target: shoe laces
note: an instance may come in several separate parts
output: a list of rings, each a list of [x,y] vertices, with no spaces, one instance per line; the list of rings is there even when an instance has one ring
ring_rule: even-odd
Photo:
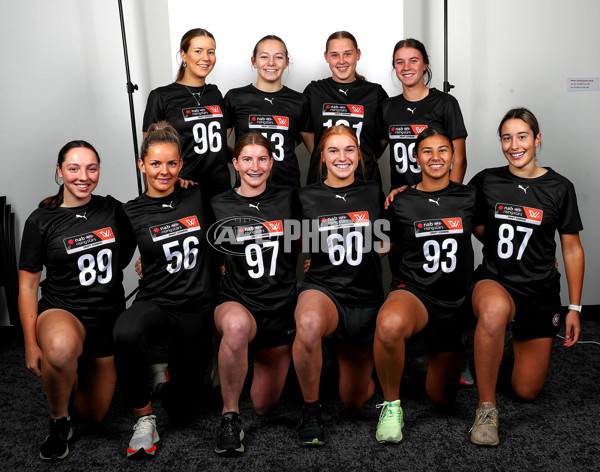
[[[316,406],[305,406],[303,413],[302,424],[306,426],[321,426],[320,408]]]
[[[399,422],[401,417],[400,413],[401,409],[398,406],[394,415],[394,408],[390,404],[390,402],[384,402],[376,405],[376,408],[382,408],[380,415],[379,422],[384,424],[386,421],[391,419]]]
[[[133,438],[138,438],[143,436],[147,434],[153,434],[155,430],[156,426],[155,421],[155,415],[149,415],[147,416],[141,417],[133,427],[134,431]]]
[[[497,408],[488,409],[478,408],[476,419],[473,425],[469,431],[470,433],[475,427],[486,426],[491,426],[498,427],[498,412]]]
[[[230,416],[223,416],[221,423],[221,434],[228,436],[239,436],[238,426],[237,422]]]

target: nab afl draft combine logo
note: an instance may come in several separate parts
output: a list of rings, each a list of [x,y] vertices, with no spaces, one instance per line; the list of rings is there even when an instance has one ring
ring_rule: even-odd
[[[553,317],[552,320],[554,326],[558,326],[560,321],[560,314],[556,313]]]
[[[91,248],[115,242],[115,237],[111,227],[107,227],[91,232],[69,237],[63,239],[63,243],[65,247],[67,254],[70,254],[88,250]]]
[[[258,244],[267,241],[274,241],[284,234],[283,221],[279,220],[268,221],[262,218],[254,217],[237,216],[223,219],[215,223],[209,228],[207,238],[209,243],[213,248],[222,253],[232,255],[245,256],[246,252],[246,242]],[[268,247],[263,247],[263,251],[272,249],[273,245]]]
[[[221,108],[217,104],[212,106],[207,106],[186,108],[182,109],[183,118],[185,122],[191,121],[207,119],[218,118],[222,118],[223,114]]]

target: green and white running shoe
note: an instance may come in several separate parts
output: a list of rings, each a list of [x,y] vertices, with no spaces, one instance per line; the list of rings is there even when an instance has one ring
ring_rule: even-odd
[[[376,432],[376,438],[379,443],[397,444],[403,439],[402,430],[404,424],[403,415],[403,411],[400,405],[400,400],[396,400],[392,402],[384,402],[375,406],[378,408],[382,408]]]

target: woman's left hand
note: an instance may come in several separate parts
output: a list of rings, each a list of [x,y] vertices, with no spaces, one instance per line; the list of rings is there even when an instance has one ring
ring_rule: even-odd
[[[187,189],[190,186],[198,185],[197,182],[195,182],[191,180],[187,180],[180,178],[178,178],[179,183],[181,188]]]
[[[565,323],[566,327],[565,339],[563,343],[563,347],[570,347],[576,344],[578,340],[581,330],[580,319],[579,312],[570,309],[567,315]]]

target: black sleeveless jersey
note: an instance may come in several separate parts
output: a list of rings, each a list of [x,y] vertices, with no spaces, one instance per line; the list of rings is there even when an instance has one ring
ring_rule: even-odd
[[[169,122],[179,133],[181,145],[181,154],[184,163],[181,173],[182,178],[192,180],[214,189],[211,196],[230,188],[230,178],[227,163],[227,126],[224,101],[217,86],[210,84],[200,87],[187,87],[177,82],[153,90],[149,95],[143,121],[143,131],[146,132],[151,124],[163,120]],[[191,94],[193,92],[200,101],[200,106]]]
[[[352,185],[340,188],[329,187],[323,181],[300,189],[299,194],[304,219],[302,231],[303,251],[310,252],[311,262],[309,269],[305,276],[305,282],[318,284],[327,288],[343,304],[350,306],[376,306],[381,304],[383,297],[380,256],[374,249],[375,242],[383,238],[390,222],[382,219],[384,197],[378,185],[372,182],[355,181]],[[309,251],[304,250],[308,246]]]
[[[143,277],[140,281],[140,290],[136,297],[136,301],[149,300],[168,307],[186,310],[197,309],[197,304],[208,303],[212,298],[212,283],[209,270],[209,246],[206,240],[206,228],[202,213],[202,202],[200,189],[196,185],[186,190],[176,187],[173,193],[165,197],[153,198],[144,194],[126,203],[124,208],[134,232],[141,257]]]
[[[356,172],[359,179],[381,182],[377,160],[382,153],[380,131],[382,127],[382,103],[388,98],[387,94],[380,85],[360,79],[348,84],[335,82],[332,78],[328,78],[311,82],[303,92],[310,100],[311,129],[314,133],[314,148],[311,158],[307,180],[308,184],[320,181],[319,174],[321,159],[319,146],[322,135],[327,128],[336,125],[345,125],[353,128],[357,135],[364,163],[364,175],[360,165]]]
[[[439,304],[451,309],[460,307],[470,295],[472,286],[474,258],[472,244],[472,231],[476,200],[476,191],[471,187],[450,181],[449,187],[437,192],[423,192],[410,187],[395,197],[392,207],[394,218],[392,226],[394,242],[400,247],[399,266],[391,287],[408,286],[413,287],[428,295]]]
[[[296,301],[296,284],[295,271],[297,258],[290,245],[284,243],[284,231],[290,219],[298,219],[298,205],[294,190],[275,187],[269,187],[263,193],[255,197],[246,197],[239,195],[234,188],[212,199],[211,202],[217,221],[209,230],[209,240],[216,249],[225,254],[224,263],[226,272],[220,283],[221,299],[236,300],[252,312],[273,311]]]
[[[52,307],[64,309],[83,318],[89,313],[118,311],[124,309],[123,270],[128,263],[135,245],[127,220],[122,213],[122,204],[109,195],[105,197],[92,195],[90,202],[80,207],[59,207],[53,210],[43,207],[39,208],[32,213],[25,223],[20,254],[20,269],[31,272],[39,272],[46,268],[45,283],[41,285],[42,300]]]
[[[262,91],[250,84],[244,87],[232,89],[225,96],[228,121],[227,127],[234,129],[236,139],[248,132],[260,132],[270,141],[274,160],[270,183],[274,185],[300,187],[300,172],[295,147],[301,140],[300,132],[309,131],[309,121],[308,98],[302,94],[284,86],[281,90],[271,93]]]
[[[575,190],[571,182],[551,169],[542,176],[532,179],[516,177],[506,166],[482,170],[469,183],[478,190],[478,204],[475,226],[485,224],[485,235],[483,251],[483,265],[491,276],[517,294],[524,297],[532,297],[555,287],[560,277],[555,264],[556,243],[555,238],[556,232],[563,234],[577,233],[583,229],[578,209]]]
[[[466,138],[467,134],[460,108],[456,99],[451,95],[441,92],[435,88],[431,88],[427,97],[417,102],[407,101],[402,94],[388,99],[383,104],[383,120],[384,124],[383,139],[389,139],[391,171],[390,175],[392,188],[397,188],[403,185],[413,186],[421,180],[421,169],[413,155],[414,144],[419,134],[429,127],[436,127],[441,128],[449,134],[451,139]]]

